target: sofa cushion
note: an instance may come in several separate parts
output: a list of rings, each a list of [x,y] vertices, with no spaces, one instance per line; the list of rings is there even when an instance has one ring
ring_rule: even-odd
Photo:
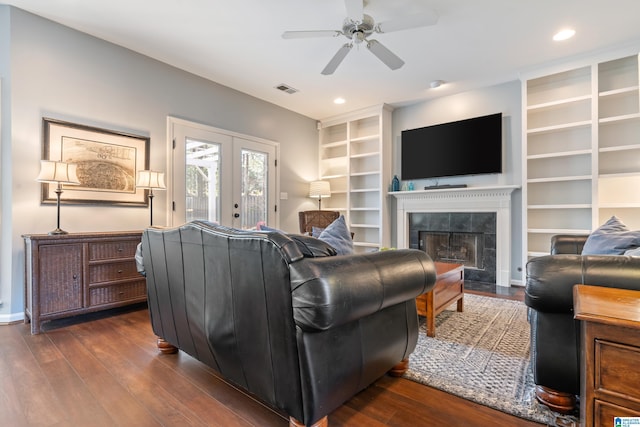
[[[583,248],[582,255],[622,255],[628,250],[640,247],[640,231],[632,231],[621,221],[613,215],[608,221],[590,234]]]
[[[346,223],[344,216],[340,214],[340,217],[334,221],[322,231],[317,238],[329,244],[335,248],[338,255],[346,255],[353,254],[353,243],[351,235]]]

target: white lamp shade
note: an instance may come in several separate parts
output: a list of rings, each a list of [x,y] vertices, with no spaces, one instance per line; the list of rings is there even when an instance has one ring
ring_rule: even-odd
[[[164,178],[164,173],[155,171],[147,170],[143,170],[138,172],[136,187],[138,188],[153,189],[162,190],[166,189]]]
[[[36,180],[36,181],[48,183],[58,183],[70,185],[79,185],[80,182],[77,176],[77,165],[75,164],[56,161],[41,160],[40,172]]]
[[[331,196],[331,192],[330,185],[329,181],[315,181],[310,183],[309,197],[314,198],[327,198]]]

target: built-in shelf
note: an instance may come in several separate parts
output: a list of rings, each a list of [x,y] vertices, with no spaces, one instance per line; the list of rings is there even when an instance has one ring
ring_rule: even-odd
[[[377,170],[375,171],[356,172],[351,173],[351,176],[363,176],[372,175],[376,175],[381,173],[381,172]]]
[[[545,133],[568,129],[576,128],[587,127],[591,126],[592,122],[590,121],[582,121],[550,126],[535,128],[527,130],[527,134]]]
[[[528,205],[528,210],[534,210],[538,209],[542,210],[561,209],[589,209],[593,206],[590,204],[559,204],[555,205]]]
[[[640,163],[636,160],[640,155],[640,95],[638,54],[599,63],[585,62],[580,66],[545,75],[538,73],[523,78],[523,182],[523,264],[531,257],[549,254],[550,240],[554,234],[586,234],[615,214],[631,227],[634,220],[640,226]]]
[[[375,135],[371,135],[365,136],[352,138],[350,141],[351,143],[355,143],[367,141],[374,141],[379,139],[381,135],[377,134],[373,134]]]
[[[603,118],[600,118],[599,121],[600,124],[604,124],[625,121],[632,120],[636,120],[640,119],[640,114],[636,113],[632,113],[630,114],[621,115]]]
[[[601,92],[600,91],[599,96],[603,98],[605,97],[616,96],[625,95],[630,93],[633,94],[638,93],[639,89],[639,88],[640,87],[638,85],[627,87]]]
[[[583,95],[579,96],[552,101],[539,104],[532,105],[527,107],[527,110],[531,111],[536,110],[545,109],[559,106],[569,104],[575,103],[583,101],[591,101],[591,95]]]
[[[320,122],[320,177],[330,181],[332,188],[348,189],[341,193],[340,197],[323,200],[323,209],[335,209],[336,205],[349,206],[343,210],[348,226],[355,233],[354,245],[359,253],[390,246],[390,234],[389,216],[386,197],[391,171],[391,107],[384,105],[326,119]]]
[[[572,229],[550,228],[548,229],[528,229],[528,233],[545,234],[554,234],[552,235],[561,234],[587,234],[592,231],[589,229]]]
[[[528,183],[546,183],[566,181],[574,181],[591,180],[593,176],[589,175],[583,175],[579,176],[562,176],[543,178],[536,178],[527,180]]]
[[[527,159],[531,160],[538,159],[555,158],[562,157],[567,157],[579,155],[591,154],[592,150],[580,150],[560,152],[550,153],[531,155],[527,156]]]

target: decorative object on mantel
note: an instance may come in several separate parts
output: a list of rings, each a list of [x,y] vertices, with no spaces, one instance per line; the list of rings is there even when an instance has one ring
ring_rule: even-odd
[[[49,232],[48,235],[53,235],[68,234],[68,232],[61,229],[60,226],[60,197],[63,191],[63,185],[79,185],[80,183],[76,174],[77,165],[69,163],[45,160],[41,160],[40,171],[36,181],[44,183],[48,183],[57,184],[55,191],[57,198],[57,225],[56,229]]]
[[[311,198],[318,198],[318,210],[321,210],[321,201],[323,197],[328,199],[331,195],[330,185],[329,181],[314,181],[310,183],[309,196]]]
[[[154,196],[153,191],[154,189],[159,190],[166,190],[164,179],[164,173],[150,170],[143,170],[138,172],[138,175],[136,185],[136,189],[148,189],[149,191],[148,197],[149,201],[150,209],[150,226],[153,226],[153,200]]]
[[[395,192],[400,190],[400,182],[396,174],[393,178],[392,181],[392,186],[391,190]]]

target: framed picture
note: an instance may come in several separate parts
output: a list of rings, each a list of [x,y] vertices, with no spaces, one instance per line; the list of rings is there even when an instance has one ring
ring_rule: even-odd
[[[44,136],[43,159],[77,164],[77,175],[81,185],[64,185],[60,202],[69,203],[127,205],[147,206],[146,190],[136,190],[135,184],[138,171],[148,169],[149,163],[149,150],[150,138],[47,118],[43,118]],[[42,183],[42,203],[56,203],[56,184]]]

